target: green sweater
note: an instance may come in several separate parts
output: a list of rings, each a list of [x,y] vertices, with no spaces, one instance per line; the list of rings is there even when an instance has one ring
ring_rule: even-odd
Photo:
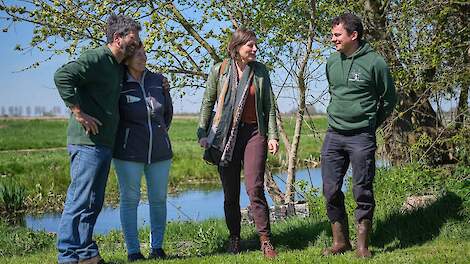
[[[76,121],[75,117],[71,114],[68,127],[67,136],[67,144],[100,145],[104,145],[112,148],[114,143],[115,135],[119,119],[118,105],[118,101],[123,79],[123,69],[121,64],[116,61],[110,49],[106,46],[102,46],[85,52],[75,61],[69,62],[58,69],[54,76],[55,83],[61,97],[67,106],[79,105],[83,112],[98,119],[102,124],[97,135],[87,135],[82,125]]]
[[[397,98],[390,71],[383,57],[374,51],[368,43],[362,42],[357,51],[348,57],[338,52],[330,56],[327,62],[326,72],[329,84],[329,91],[331,98],[327,109],[329,126],[335,129],[344,131],[364,128],[369,127],[375,129],[383,123],[386,118],[390,115],[394,108]]]

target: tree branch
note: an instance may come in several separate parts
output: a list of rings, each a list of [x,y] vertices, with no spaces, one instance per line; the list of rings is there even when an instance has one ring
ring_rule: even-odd
[[[167,5],[169,9],[174,15],[176,19],[185,29],[203,48],[207,50],[211,57],[214,61],[219,62],[221,61],[221,59],[217,54],[214,48],[206,41],[200,36],[198,32],[195,31],[193,27],[189,22],[181,13],[172,2],[171,2],[167,4]]]

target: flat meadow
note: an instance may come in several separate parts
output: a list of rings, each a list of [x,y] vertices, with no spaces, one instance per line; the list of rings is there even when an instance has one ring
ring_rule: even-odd
[[[245,223],[242,228],[242,254],[232,255],[224,253],[228,235],[223,219],[212,219],[196,222],[170,222],[167,228],[164,247],[170,257],[166,263],[371,263],[470,263],[470,183],[468,167],[443,168],[432,168],[411,163],[378,169],[374,185],[377,206],[373,223],[374,232],[371,237],[372,259],[366,261],[357,259],[352,251],[340,256],[321,257],[322,248],[331,244],[331,230],[325,214],[323,198],[311,188],[304,186],[310,211],[310,217],[304,218],[293,217],[273,223],[273,242],[279,252],[279,258],[273,261],[266,261],[261,255],[254,226]],[[7,217],[7,212],[40,214],[44,212],[61,212],[69,179],[69,162],[66,147],[66,133],[67,121],[63,119],[42,119],[24,120],[0,119],[0,175],[1,187],[0,256],[0,263],[56,263],[55,234],[33,231],[20,224],[10,224]],[[170,132],[174,154],[170,184],[172,193],[189,187],[219,184],[216,169],[201,160],[202,150],[196,142],[197,117],[175,117]],[[325,116],[305,120],[299,152],[299,167],[309,166],[314,161],[318,161],[321,144],[327,125]],[[108,234],[95,236],[104,258],[111,263],[126,263],[125,245],[121,231],[112,231]],[[119,191],[115,174],[112,169],[107,182],[106,204],[117,204]],[[418,208],[403,209],[409,197],[419,197],[432,194],[434,202]],[[281,152],[276,156],[269,155],[269,167],[275,171],[284,171],[285,150],[281,145]],[[355,206],[349,187],[346,196],[346,207],[349,213],[351,240],[355,239],[353,211]],[[149,253],[149,229],[147,225],[139,231],[144,255]],[[293,119],[287,117],[285,127],[288,134],[293,134]]]

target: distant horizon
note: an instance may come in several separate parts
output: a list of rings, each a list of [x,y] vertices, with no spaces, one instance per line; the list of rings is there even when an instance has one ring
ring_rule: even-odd
[[[64,105],[54,105],[50,106],[38,105],[33,106],[29,105],[7,105],[9,106],[0,105],[0,117],[68,117],[71,111]],[[182,116],[189,115],[199,115],[199,111],[175,111],[173,115],[178,115]],[[280,111],[284,115],[293,114],[295,109],[292,109],[287,111]],[[320,111],[315,108],[315,114],[326,114],[326,111]]]

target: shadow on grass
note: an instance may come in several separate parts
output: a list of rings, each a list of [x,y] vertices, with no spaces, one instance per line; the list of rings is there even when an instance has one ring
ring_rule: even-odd
[[[284,221],[276,222],[272,224],[273,232],[272,240],[275,248],[281,250],[303,249],[311,245],[316,242],[323,231],[327,229],[329,225],[327,221],[317,221],[311,218],[294,218]],[[176,244],[168,248],[168,255],[170,260],[204,257],[208,256],[227,255],[226,248],[228,242],[226,229],[215,228],[213,232],[209,232],[206,225],[204,234],[209,241],[204,241],[205,237],[199,237],[199,239],[174,241]],[[261,255],[260,249],[259,236],[252,226],[248,227],[246,226],[241,228],[247,228],[251,229],[249,233],[242,237],[242,241],[241,246],[242,254],[248,252],[259,252]],[[116,257],[105,259],[110,263],[119,264],[127,262],[124,260]],[[214,222],[215,225],[224,225],[224,223]]]
[[[440,234],[441,229],[446,222],[452,219],[460,219],[458,213],[461,208],[463,200],[454,193],[450,192],[438,199],[437,201],[425,208],[419,209],[409,213],[402,213],[398,212],[389,216],[385,219],[377,221],[375,230],[371,237],[371,244],[377,247],[382,248],[386,251],[392,251],[399,248],[405,248],[422,244],[433,239]]]
[[[300,219],[296,220],[286,220],[289,222],[283,223],[282,227],[275,231],[272,236],[272,242],[275,248],[280,248],[292,250],[297,249],[297,250],[306,248],[312,245],[318,238],[323,231],[328,230],[329,224],[327,221],[316,221],[312,219]],[[257,233],[253,233],[248,239],[242,242],[242,251],[256,251],[260,250],[260,242]],[[276,226],[276,223],[272,224]]]
[[[105,258],[106,264],[121,264],[128,263],[128,261],[126,260],[121,260],[111,259]]]

